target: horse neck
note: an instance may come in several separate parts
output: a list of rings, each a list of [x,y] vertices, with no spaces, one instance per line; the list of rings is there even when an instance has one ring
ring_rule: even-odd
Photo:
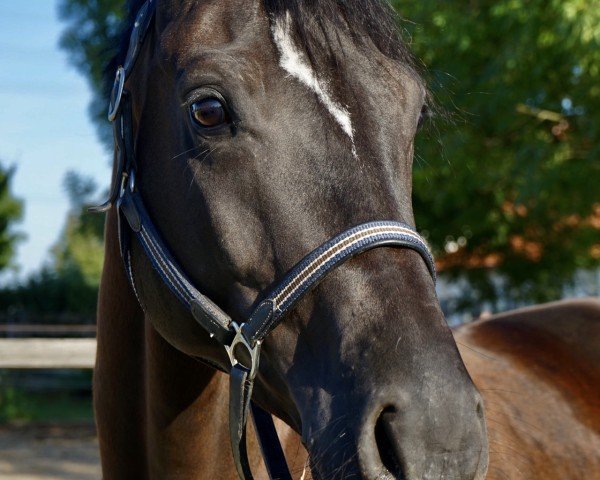
[[[175,465],[182,478],[210,479],[219,478],[236,478],[237,474],[230,454],[229,423],[229,380],[226,375],[183,354],[172,347],[146,321],[146,386],[147,408],[147,455],[149,466],[150,478],[167,478]],[[282,422],[277,420],[277,428],[292,471],[301,473],[306,467],[306,453],[301,444],[300,437]],[[250,461],[257,478],[267,478],[254,429],[250,424],[247,443]]]
[[[226,376],[178,351],[167,343],[146,320],[145,337],[146,354],[145,365],[147,427],[147,454],[150,478],[167,478],[175,465],[183,478],[235,478],[235,468],[229,454],[228,417],[228,382]]]

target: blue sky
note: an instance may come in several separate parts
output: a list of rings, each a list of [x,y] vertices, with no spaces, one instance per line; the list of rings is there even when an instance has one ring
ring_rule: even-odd
[[[69,204],[62,182],[66,171],[75,170],[93,177],[102,188],[108,184],[110,174],[109,155],[99,142],[87,111],[91,93],[85,80],[69,63],[66,53],[59,49],[58,43],[62,27],[57,15],[57,1],[45,0],[26,1],[0,0],[0,161],[5,165],[15,165],[17,169],[13,184],[13,192],[25,202],[25,219],[15,228],[27,236],[18,248],[16,263],[19,267],[18,275],[22,276],[37,269],[46,259],[50,247],[56,242],[64,223]]]

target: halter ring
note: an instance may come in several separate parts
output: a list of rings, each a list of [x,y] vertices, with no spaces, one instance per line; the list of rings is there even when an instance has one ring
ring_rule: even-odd
[[[235,322],[231,322],[231,326],[235,332],[235,336],[229,346],[225,345],[225,349],[230,359],[232,367],[240,365],[249,371],[248,376],[250,380],[254,379],[258,370],[261,344],[258,340],[253,347],[250,344],[242,332],[242,327]]]

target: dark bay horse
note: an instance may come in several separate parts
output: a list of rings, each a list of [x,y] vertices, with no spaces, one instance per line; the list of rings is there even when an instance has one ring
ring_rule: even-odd
[[[131,107],[131,143],[121,149],[136,151],[135,186],[171,252],[193,282],[235,321],[247,318],[268,288],[276,284],[301,257],[334,235],[362,222],[385,219],[412,225],[411,186],[412,146],[426,92],[409,53],[397,36],[394,15],[384,2],[160,0],[144,41],[134,45],[138,58],[125,83]],[[253,400],[291,427],[283,437],[293,476],[299,477],[309,470],[314,478],[483,479],[488,465],[488,439],[482,403],[439,308],[431,273],[416,250],[380,247],[353,258],[327,276],[291,310],[263,344]],[[228,377],[217,370],[229,361],[221,344],[204,331],[170,291],[140,244],[134,238],[125,255],[127,275],[121,258],[123,242],[115,207],[106,216],[106,253],[98,313],[98,352],[93,391],[105,479],[153,478],[236,478],[228,436]],[[256,442],[251,434],[248,447],[255,476],[264,475]],[[130,29],[143,1],[130,2]],[[124,64],[132,46],[125,44],[114,65]],[[118,167],[112,183],[120,184]]]

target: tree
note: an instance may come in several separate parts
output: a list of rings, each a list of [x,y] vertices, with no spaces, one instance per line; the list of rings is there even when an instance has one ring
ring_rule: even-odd
[[[474,288],[473,302],[494,298],[500,293],[516,298],[542,300],[556,298],[577,269],[591,268],[600,264],[600,161],[600,29],[600,0],[478,0],[467,2],[448,2],[395,0],[391,2],[405,20],[403,26],[415,52],[427,67],[434,111],[445,111],[417,142],[414,204],[418,226],[425,230],[446,276],[466,276]],[[124,17],[121,0],[61,0],[61,14],[67,25],[62,43],[94,87],[99,123],[105,129],[104,112],[106,100],[101,74],[117,42],[119,21]],[[504,279],[507,291],[499,292],[489,277],[492,270]]]
[[[104,220],[103,216],[88,212],[89,205],[95,203],[93,198],[97,191],[97,186],[93,180],[82,176],[74,172],[67,172],[64,183],[71,202],[71,209],[67,217],[65,228],[58,242],[53,249],[53,268],[59,277],[68,280],[71,285],[70,291],[73,297],[70,301],[70,308],[78,311],[83,310],[95,310],[96,300],[104,257],[103,238]]]
[[[88,80],[93,92],[93,97],[89,108],[90,114],[97,126],[101,140],[110,148],[112,144],[111,128],[105,118],[108,106],[108,92],[105,87],[104,80],[105,71],[119,44],[121,21],[126,17],[125,10],[125,0],[61,0],[59,4],[59,16],[65,23],[65,28],[61,36],[60,43],[61,47],[69,53],[71,62],[84,76]]]
[[[22,283],[5,287],[0,290],[0,311],[12,317],[16,316],[29,321],[38,319],[41,314],[61,315],[61,322],[65,322],[65,316],[76,314],[91,318],[96,309],[97,297],[104,252],[103,245],[103,231],[104,217],[88,212],[88,205],[93,203],[97,188],[93,181],[70,171],[65,178],[64,184],[71,202],[71,208],[67,216],[65,227],[57,243],[52,249],[50,261],[38,271],[28,276]]]
[[[15,252],[15,247],[19,240],[22,239],[22,235],[14,231],[14,224],[22,218],[23,208],[22,201],[14,196],[11,190],[11,184],[15,170],[13,166],[7,168],[0,164],[0,269],[3,269],[10,265]]]
[[[428,66],[432,95],[451,118],[440,130],[419,140],[415,165],[415,209],[419,226],[426,229],[447,274],[468,276],[478,291],[475,300],[494,297],[498,292],[493,288],[487,273],[491,267],[505,278],[511,296],[544,300],[558,297],[563,285],[571,279],[576,269],[596,267],[600,260],[600,35],[597,27],[600,17],[600,0],[505,0],[458,2],[410,1],[400,0],[393,3],[401,14],[413,23],[404,22],[416,54]]]

